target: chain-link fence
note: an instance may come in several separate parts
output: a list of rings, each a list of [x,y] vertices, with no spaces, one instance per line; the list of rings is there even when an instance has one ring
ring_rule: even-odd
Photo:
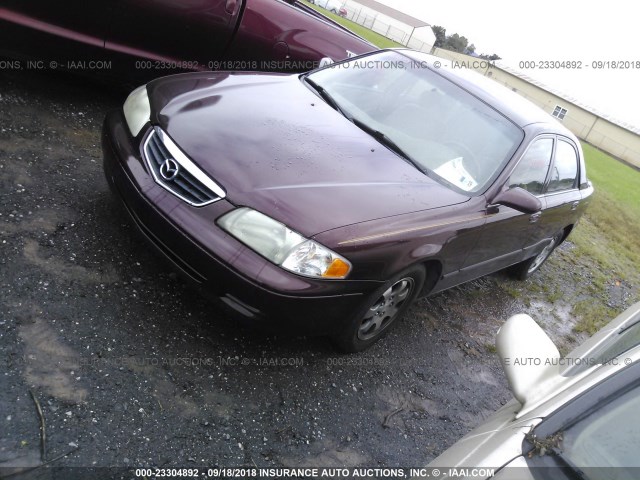
[[[434,46],[416,37],[413,29],[407,25],[404,28],[398,25],[393,25],[384,21],[376,14],[365,8],[353,3],[345,2],[344,6],[347,11],[345,18],[373,31],[402,45],[419,51],[430,52]],[[420,28],[431,28],[429,26]]]

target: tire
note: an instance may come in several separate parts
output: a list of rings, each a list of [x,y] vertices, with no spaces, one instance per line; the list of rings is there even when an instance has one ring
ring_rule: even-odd
[[[526,280],[534,273],[539,270],[541,266],[545,263],[553,252],[562,242],[564,231],[560,231],[554,235],[545,248],[537,255],[515,265],[509,268],[509,274],[514,278],[520,280]]]
[[[348,322],[344,330],[333,337],[334,342],[341,351],[351,353],[362,351],[368,348],[387,334],[392,326],[399,320],[421,291],[426,277],[425,269],[418,265],[409,268],[396,275],[366,299],[353,317]]]

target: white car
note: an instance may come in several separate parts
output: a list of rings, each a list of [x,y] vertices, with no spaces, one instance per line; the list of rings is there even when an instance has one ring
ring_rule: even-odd
[[[510,479],[571,478],[631,480],[640,478],[640,302],[622,313],[596,334],[565,357],[561,357],[555,345],[530,316],[522,314],[511,317],[498,332],[496,344],[514,399],[430,463],[424,470],[426,476]]]
[[[310,3],[315,4],[332,12],[338,15],[343,3],[336,0],[310,0]]]

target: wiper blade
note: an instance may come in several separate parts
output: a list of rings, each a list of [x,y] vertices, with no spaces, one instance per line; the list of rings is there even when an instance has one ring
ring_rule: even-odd
[[[426,175],[428,175],[426,170],[422,167],[405,152],[392,140],[383,133],[371,127],[365,123],[353,117],[343,110],[335,99],[324,88],[308,77],[303,79],[332,107],[357,126],[374,137],[378,141],[396,153],[407,161],[420,171]]]
[[[313,89],[317,91],[322,98],[332,107],[348,119],[352,120],[350,116],[344,111],[330,93],[329,93],[321,86],[311,79],[305,76],[305,82],[309,84]]]
[[[410,163],[421,172],[427,174],[426,170],[414,160],[392,140],[382,132],[375,129],[360,120],[356,118],[349,119],[357,126],[372,136],[381,143],[396,153]]]

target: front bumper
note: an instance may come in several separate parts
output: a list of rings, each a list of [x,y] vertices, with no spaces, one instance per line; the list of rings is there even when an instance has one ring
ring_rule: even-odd
[[[271,263],[219,228],[215,223],[216,219],[236,206],[224,199],[203,207],[190,206],[155,183],[141,157],[140,144],[147,129],[143,129],[139,139],[132,138],[120,110],[107,115],[103,127],[102,141],[105,175],[114,193],[119,196],[135,224],[153,246],[188,278],[198,285],[205,294],[216,297],[244,317],[268,325],[288,328],[300,333],[328,334],[338,331],[355,312],[365,297],[379,286],[379,282],[342,280],[328,281],[310,279],[290,273]]]

